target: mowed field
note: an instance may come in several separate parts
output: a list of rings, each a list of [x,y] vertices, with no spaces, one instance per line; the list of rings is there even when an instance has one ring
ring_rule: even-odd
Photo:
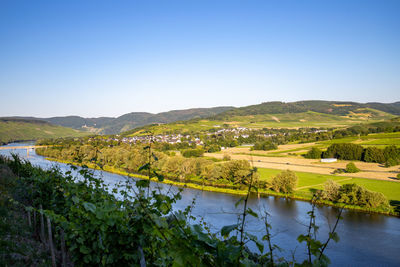
[[[205,156],[213,157],[221,159],[223,158],[224,154],[230,155],[231,159],[238,160],[246,160],[252,163],[255,167],[271,169],[284,170],[289,169],[295,171],[327,175],[332,174],[333,171],[339,168],[344,169],[350,161],[340,161],[332,163],[322,163],[316,159],[308,159],[298,156],[286,156],[272,157],[250,153],[249,148],[235,148],[231,149],[227,149],[222,152],[216,153],[206,153]],[[353,177],[373,179],[392,181],[398,182],[395,178],[400,171],[400,166],[396,166],[385,168],[382,164],[361,162],[355,162],[355,165],[361,170],[360,172],[351,174]],[[335,174],[340,177],[347,176],[350,174],[344,173],[342,174]]]
[[[388,199],[391,203],[400,201],[400,183],[395,181],[386,181],[370,179],[366,179],[346,176],[328,175],[319,174],[304,172],[298,172],[297,170],[296,175],[299,177],[296,193],[297,194],[305,196],[311,196],[314,190],[319,189],[323,189],[323,184],[328,180],[333,180],[340,184],[355,183],[368,189],[372,191],[380,192],[384,194]],[[281,170],[261,168],[259,168],[258,172],[260,175],[260,179],[269,181],[276,175],[281,172]]]
[[[395,145],[400,147],[400,132],[390,133],[371,134],[367,136],[353,137],[332,140],[319,142],[279,145],[277,150],[265,151],[251,151],[249,147],[241,147],[229,148],[217,153],[210,153],[205,155],[218,158],[222,158],[224,154],[230,155],[232,159],[240,159],[252,161],[255,167],[284,170],[283,169],[321,174],[331,174],[334,170],[339,168],[344,169],[350,161],[340,161],[332,163],[322,163],[316,159],[305,159],[302,155],[306,153],[311,147],[318,147],[323,150],[333,143],[352,143],[362,145],[363,147],[374,146],[381,148],[391,145]],[[355,162],[356,166],[362,171],[351,175],[354,177],[386,180],[391,181],[395,180],[396,175],[400,172],[400,166],[396,166],[385,168],[382,164],[362,162]],[[345,176],[349,174],[339,174],[339,176]]]

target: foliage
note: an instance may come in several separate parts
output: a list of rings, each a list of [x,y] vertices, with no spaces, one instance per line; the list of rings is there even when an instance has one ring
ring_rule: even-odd
[[[223,161],[230,161],[231,160],[231,156],[229,154],[225,153],[224,152],[223,159],[222,157]]]
[[[333,202],[339,202],[348,204],[353,205],[363,206],[369,208],[377,208],[379,207],[384,208],[388,208],[389,204],[387,198],[383,194],[379,192],[375,192],[368,190],[363,187],[356,184],[345,184],[341,186],[333,181],[327,181],[324,185],[324,190],[322,193],[322,197]]]
[[[366,162],[384,163],[385,161],[385,156],[383,150],[376,147],[367,147],[364,152],[363,160]]]
[[[276,144],[270,141],[265,141],[263,142],[259,142],[255,143],[253,147],[250,149],[255,150],[263,150],[265,151],[277,149],[279,147]]]
[[[341,143],[337,144],[332,144],[332,145],[328,147],[327,151],[324,152],[323,155],[324,158],[336,158],[344,160],[360,160],[362,159],[363,151],[363,147],[359,145],[350,143]]]
[[[318,148],[316,147],[312,147],[304,156],[305,158],[312,159],[320,159],[322,155],[322,151]]]
[[[346,167],[345,171],[348,173],[356,173],[360,171],[353,162],[351,162],[347,164]]]
[[[340,196],[339,192],[340,188],[340,185],[334,181],[329,179],[324,184],[324,189],[322,192],[322,196],[323,198],[334,202],[338,200]]]
[[[202,149],[187,149],[182,151],[182,155],[187,158],[194,157],[199,157],[203,156],[204,152],[204,150]]]
[[[224,240],[207,230],[207,226],[191,215],[194,203],[181,211],[173,210],[172,205],[181,198],[181,190],[175,194],[164,194],[151,187],[148,180],[139,180],[135,182],[129,179],[113,188],[108,187],[101,179],[97,178],[86,168],[77,169],[71,165],[72,170],[62,174],[58,169],[43,170],[21,160],[16,156],[12,159],[0,158],[0,163],[3,162],[19,175],[16,179],[18,185],[10,200],[14,205],[22,207],[27,211],[33,211],[43,214],[51,220],[55,232],[63,231],[69,256],[72,262],[77,266],[126,266],[144,264],[152,266],[268,266],[268,263],[275,262],[274,266],[287,265],[283,258],[274,261],[272,251],[264,252],[264,244],[256,237],[246,232],[245,228],[246,216],[258,218],[258,214],[247,206],[247,199],[258,178],[254,175],[257,169],[250,169],[242,178],[248,182],[248,192],[245,198],[240,199],[236,206],[243,204],[243,212],[239,217],[237,224],[224,226],[220,232]],[[154,161],[150,160],[141,167],[144,171],[152,172],[159,181],[163,177],[152,167],[158,160],[154,156]],[[260,253],[251,252],[245,245],[250,242],[254,242]],[[145,152],[152,156],[151,147],[144,147]],[[54,235],[56,244],[60,244],[60,235]],[[77,171],[80,176],[73,176],[73,171]],[[233,165],[244,165],[244,162],[237,162]],[[265,238],[271,238],[267,231]]]
[[[296,186],[298,181],[298,177],[297,176],[293,171],[287,170],[282,172],[273,178],[271,182],[271,187],[274,191],[283,193],[288,194],[293,192]]]

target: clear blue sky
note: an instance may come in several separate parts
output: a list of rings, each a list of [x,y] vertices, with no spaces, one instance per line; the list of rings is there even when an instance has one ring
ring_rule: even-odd
[[[313,99],[392,102],[400,100],[400,1],[305,0],[243,1],[200,0],[124,1],[79,1],[1,0],[0,5],[0,116],[25,115],[46,117],[59,115],[102,116],[116,116],[135,111],[159,112],[175,109],[228,105],[241,106],[276,100],[289,101]]]

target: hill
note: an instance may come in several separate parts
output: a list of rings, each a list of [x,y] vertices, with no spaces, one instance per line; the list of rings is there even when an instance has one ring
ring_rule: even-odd
[[[289,103],[277,102],[271,102],[234,109],[224,112],[206,119],[194,119],[186,121],[182,121],[161,125],[151,125],[139,128],[123,133],[123,135],[136,135],[145,134],[150,131],[155,134],[166,133],[179,133],[205,131],[213,129],[232,127],[242,127],[259,129],[266,128],[300,128],[304,127],[327,128],[341,128],[364,123],[370,123],[386,121],[395,118],[397,113],[400,112],[400,107],[397,103],[391,104],[383,104],[379,103],[369,104],[363,104],[350,102],[310,101],[302,101]],[[368,105],[391,111],[391,113],[369,107]]]
[[[134,112],[125,114],[116,118],[110,117],[89,118],[85,118],[77,116],[53,117],[49,118],[18,117],[13,118],[41,120],[53,124],[73,128],[78,130],[82,130],[100,134],[118,134],[118,133],[142,126],[155,123],[168,123],[176,121],[187,120],[198,118],[203,118],[210,117],[234,108],[235,107],[216,107],[212,108],[197,108],[182,110],[174,110],[155,114],[144,112]]]
[[[55,125],[39,120],[26,119],[4,118],[0,118],[0,144],[2,144],[14,141],[18,141],[35,140],[43,138],[73,137],[83,136],[89,134],[78,130]]]
[[[310,111],[326,114],[345,116],[354,113],[358,114],[363,113],[367,109],[371,110],[371,109],[395,115],[400,115],[400,102],[387,104],[383,103],[364,103],[333,101],[309,100],[309,101],[287,102],[289,103],[281,102],[266,102],[256,105],[254,105],[238,108],[224,112],[215,116],[215,119],[225,119],[234,116],[258,115],[263,114],[274,114],[297,113],[302,113]]]

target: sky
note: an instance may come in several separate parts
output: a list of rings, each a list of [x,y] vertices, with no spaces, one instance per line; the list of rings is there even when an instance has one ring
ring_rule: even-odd
[[[87,117],[109,116],[114,117],[131,112],[156,112],[199,107],[230,106],[245,106],[269,101],[334,100],[365,102],[400,102],[400,1],[370,0],[286,0],[238,1],[234,0],[136,1],[67,0],[63,1],[0,0],[0,116],[27,116],[46,117],[72,115]]]

